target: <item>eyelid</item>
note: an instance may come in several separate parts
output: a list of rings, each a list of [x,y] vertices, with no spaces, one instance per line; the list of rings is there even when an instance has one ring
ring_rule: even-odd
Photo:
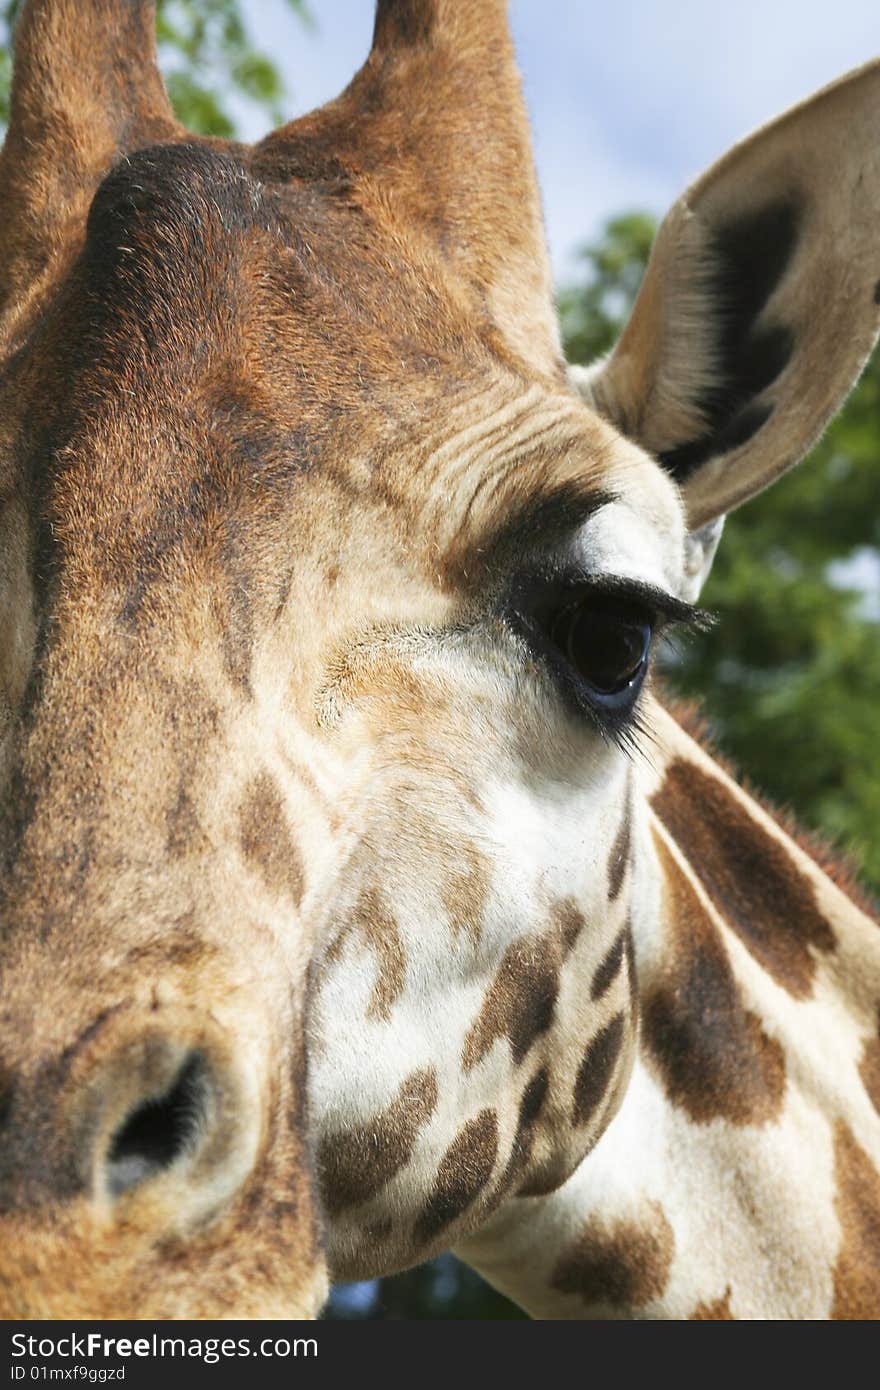
[[[585,576],[576,588],[603,597],[618,598],[637,607],[642,606],[663,622],[662,626],[673,625],[703,628],[712,623],[712,615],[656,586],[633,578],[601,575],[603,576]]]
[[[683,626],[701,629],[711,626],[714,620],[712,614],[681,599],[654,585],[630,576],[620,576],[565,569],[533,572],[520,577],[511,596],[514,608],[520,601],[527,607],[534,605],[535,596],[543,591],[548,600],[554,598],[564,607],[567,595],[573,603],[593,595],[599,598],[611,598],[644,610],[653,617],[658,627]]]

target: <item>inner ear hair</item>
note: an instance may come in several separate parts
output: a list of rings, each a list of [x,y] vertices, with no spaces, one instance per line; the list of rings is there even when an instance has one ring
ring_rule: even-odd
[[[690,403],[698,412],[702,426],[693,437],[658,451],[658,459],[680,485],[708,459],[728,452],[745,443],[767,422],[775,407],[773,399],[758,399],[774,383],[791,360],[796,338],[790,325],[762,314],[794,256],[802,213],[795,198],[781,198],[756,211],[748,211],[713,229],[709,235],[703,291],[709,300],[703,318],[711,340],[708,350],[711,378],[693,393]],[[678,330],[687,341],[687,319]]]

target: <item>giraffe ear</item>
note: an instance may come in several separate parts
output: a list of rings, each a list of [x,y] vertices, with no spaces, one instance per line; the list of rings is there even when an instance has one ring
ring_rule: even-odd
[[[76,238],[97,185],[120,155],[156,142],[180,137],[182,131],[174,117],[155,60],[155,4],[150,0],[26,0],[16,27],[14,66],[9,127],[0,158],[0,346],[6,324],[14,324],[23,304],[36,298]]]
[[[679,199],[661,226],[632,316],[609,359],[573,382],[598,411],[654,455],[682,487],[692,533],[754,495],[804,455],[854,385],[880,329],[880,60],[843,78],[732,149]]]

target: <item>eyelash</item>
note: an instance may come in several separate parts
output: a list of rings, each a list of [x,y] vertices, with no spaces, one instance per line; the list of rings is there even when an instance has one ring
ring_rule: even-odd
[[[506,620],[553,679],[568,707],[581,716],[587,716],[603,737],[626,749],[635,749],[638,734],[645,731],[638,724],[638,699],[649,669],[652,646],[657,635],[675,626],[706,627],[709,615],[649,585],[635,581],[586,574],[532,575],[521,577],[506,604]],[[606,657],[605,676],[612,674],[619,657],[623,678],[616,687],[612,677],[603,688],[585,674],[582,665],[597,659],[600,669]],[[577,628],[592,642],[579,651]]]

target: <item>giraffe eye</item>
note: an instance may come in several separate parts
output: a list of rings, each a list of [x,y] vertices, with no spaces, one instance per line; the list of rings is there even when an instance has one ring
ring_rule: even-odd
[[[649,667],[654,634],[676,626],[707,627],[712,617],[655,586],[636,579],[559,571],[546,573],[532,571],[521,574],[510,589],[504,609],[506,621],[550,676],[570,710],[589,717],[604,735],[624,745],[637,721],[636,703]]]
[[[694,621],[696,611],[653,587],[629,581],[591,581],[589,577],[531,576],[522,581],[507,609],[508,620],[554,679],[560,693],[571,706],[597,723],[605,735],[620,736],[634,717],[636,702],[648,670],[654,632],[676,622]]]
[[[546,636],[581,680],[598,696],[619,696],[632,689],[643,675],[647,666],[654,623],[646,616],[618,602],[601,599],[594,595],[574,602],[559,611],[545,627]]]

